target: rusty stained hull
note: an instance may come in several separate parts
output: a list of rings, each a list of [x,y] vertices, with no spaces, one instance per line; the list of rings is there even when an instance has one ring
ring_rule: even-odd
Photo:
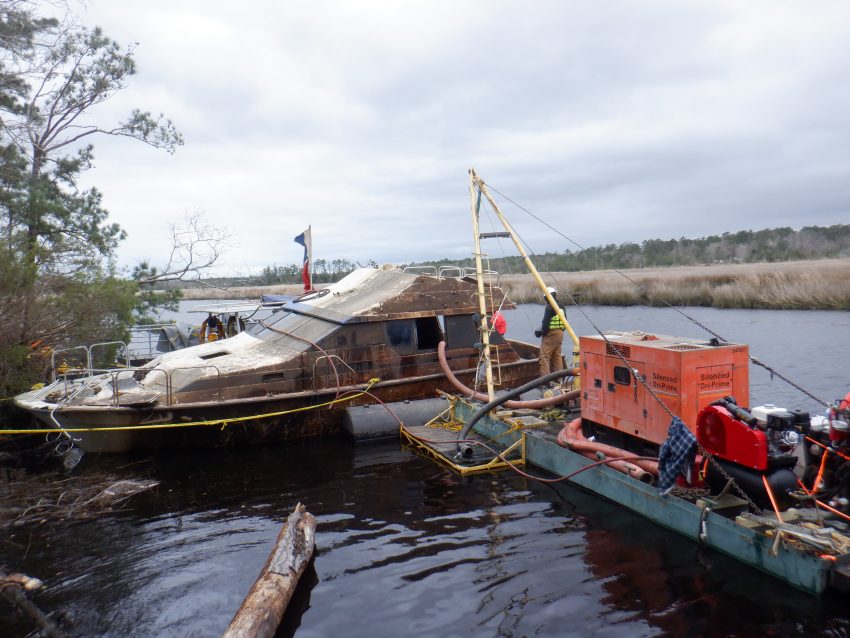
[[[348,406],[431,398],[439,391],[451,391],[450,385],[443,374],[433,374],[381,382],[370,387],[369,393],[329,406],[315,407],[362,391],[367,387],[362,384],[334,389],[241,399],[177,404],[147,408],[73,406],[56,410],[53,415],[63,427],[71,429],[82,428],[90,431],[72,432],[78,446],[88,452],[122,453],[131,451],[200,446],[248,445],[269,442],[281,442],[337,435],[341,433],[344,410]],[[524,359],[500,366],[501,382],[506,387],[515,387],[538,377],[538,359]],[[269,414],[291,412],[237,423],[183,426],[184,424]],[[33,410],[33,415],[46,427],[55,428],[49,410]],[[469,386],[474,383],[475,369],[468,369],[455,374]]]

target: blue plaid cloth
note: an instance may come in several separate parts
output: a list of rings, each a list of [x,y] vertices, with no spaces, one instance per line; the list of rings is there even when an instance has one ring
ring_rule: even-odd
[[[668,430],[668,437],[661,446],[659,456],[659,471],[658,490],[661,495],[665,495],[671,491],[680,473],[690,482],[691,469],[695,459],[697,448],[697,442],[695,437],[679,417],[673,417]]]

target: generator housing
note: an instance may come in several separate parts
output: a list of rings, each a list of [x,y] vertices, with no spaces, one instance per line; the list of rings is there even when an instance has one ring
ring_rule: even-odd
[[[698,411],[723,397],[733,396],[739,405],[745,406],[749,403],[748,349],[746,345],[636,332],[616,332],[598,336],[580,336],[580,352],[582,387],[581,418],[657,444],[662,443],[667,437],[671,417],[652,396],[647,387],[695,433]],[[636,381],[635,375],[640,375],[646,384]]]

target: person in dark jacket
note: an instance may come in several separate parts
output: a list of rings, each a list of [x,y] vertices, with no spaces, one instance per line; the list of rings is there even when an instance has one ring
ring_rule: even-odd
[[[199,337],[199,343],[204,343],[208,341],[214,341],[218,339],[224,339],[226,335],[225,334],[224,327],[218,317],[211,313],[208,313],[208,316],[201,325]]]
[[[539,373],[541,377],[553,372],[563,370],[562,347],[563,337],[566,327],[560,317],[547,302],[544,313],[541,328],[535,332],[535,336],[541,337],[539,365]],[[546,289],[559,305],[556,290],[550,287]]]

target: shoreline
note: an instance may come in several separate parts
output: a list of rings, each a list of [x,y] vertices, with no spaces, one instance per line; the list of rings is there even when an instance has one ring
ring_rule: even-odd
[[[720,308],[767,309],[850,310],[850,258],[832,259],[741,264],[720,264],[632,269],[542,273],[544,281],[560,290],[562,303],[568,303],[571,295],[579,304],[628,306],[645,305],[707,306]],[[302,284],[279,284],[270,286],[251,286],[226,289],[194,288],[181,290],[185,300],[216,299],[257,299],[263,294],[282,294],[299,295],[303,290]],[[531,273],[501,274],[499,284],[514,303],[540,302],[540,294]]]

